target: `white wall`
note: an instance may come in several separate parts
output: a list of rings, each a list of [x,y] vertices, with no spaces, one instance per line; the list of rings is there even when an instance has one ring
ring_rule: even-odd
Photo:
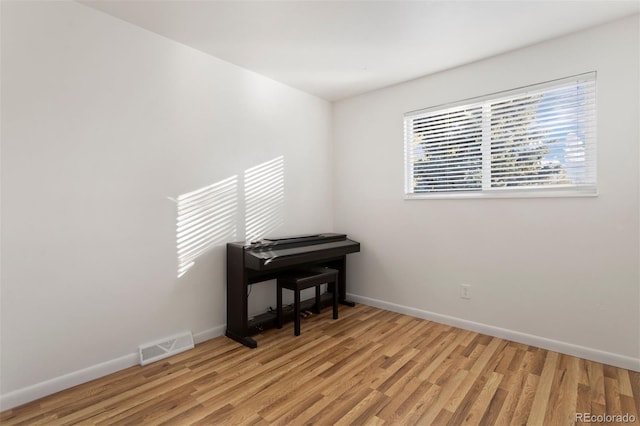
[[[355,299],[377,305],[621,365],[640,370],[639,219],[639,29],[637,16],[339,102],[334,105],[334,138],[335,226],[362,243],[362,253],[350,259],[349,290]],[[403,200],[403,113],[411,111],[595,70],[597,78],[599,196],[595,198],[476,199]],[[461,283],[471,284],[471,301],[459,298]]]
[[[225,258],[224,241],[245,239],[244,170],[282,156],[284,164],[284,200],[273,212],[269,232],[275,235],[332,230],[330,139],[331,104],[73,2],[2,2],[2,156],[1,387],[2,409],[134,362],[137,346],[189,328],[200,339],[224,332],[226,317]],[[176,204],[169,199],[232,177],[236,176],[237,204],[224,214],[230,219],[225,232],[217,236],[215,247],[200,258],[182,278],[177,278],[176,233]],[[257,311],[275,303],[275,291],[257,290],[251,296],[251,307]]]

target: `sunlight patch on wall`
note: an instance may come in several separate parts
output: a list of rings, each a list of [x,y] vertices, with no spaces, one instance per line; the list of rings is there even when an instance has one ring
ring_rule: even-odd
[[[178,277],[182,276],[194,265],[195,259],[215,245],[235,239],[237,235],[238,185],[238,176],[233,176],[216,183],[182,195],[177,198],[177,225]]]
[[[191,192],[182,194],[175,199],[167,197],[177,203],[176,235],[178,266],[178,278],[182,277],[195,263],[196,259],[214,247],[243,237],[247,241],[262,238],[279,227],[284,223],[284,157],[280,156],[271,160],[245,170],[242,183],[238,174]]]
[[[245,209],[245,236],[248,241],[263,237],[283,224],[284,186],[284,158],[281,156],[246,170],[244,174]]]

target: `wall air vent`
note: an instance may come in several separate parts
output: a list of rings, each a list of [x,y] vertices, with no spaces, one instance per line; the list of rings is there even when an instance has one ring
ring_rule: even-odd
[[[139,346],[139,363],[143,366],[148,364],[194,348],[194,343],[192,333],[188,331],[183,333],[160,340]]]

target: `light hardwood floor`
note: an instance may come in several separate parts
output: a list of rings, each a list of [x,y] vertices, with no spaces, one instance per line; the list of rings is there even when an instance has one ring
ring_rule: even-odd
[[[117,424],[233,425],[238,424],[399,425],[462,424],[511,425],[570,425],[576,423],[576,413],[635,416],[637,426],[640,409],[640,373],[630,371],[362,305],[352,308],[340,306],[340,319],[332,321],[330,309],[302,321],[302,335],[294,338],[291,322],[281,330],[269,330],[256,337],[259,347],[253,351],[223,336],[196,346],[193,350],[144,367],[134,367],[53,395],[0,414],[2,425]]]

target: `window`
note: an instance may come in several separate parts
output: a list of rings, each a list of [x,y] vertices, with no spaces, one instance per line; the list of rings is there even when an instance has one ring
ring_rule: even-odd
[[[408,198],[420,198],[438,196],[481,196],[594,195],[596,191],[595,72],[456,103],[405,114],[405,141],[406,193]]]

